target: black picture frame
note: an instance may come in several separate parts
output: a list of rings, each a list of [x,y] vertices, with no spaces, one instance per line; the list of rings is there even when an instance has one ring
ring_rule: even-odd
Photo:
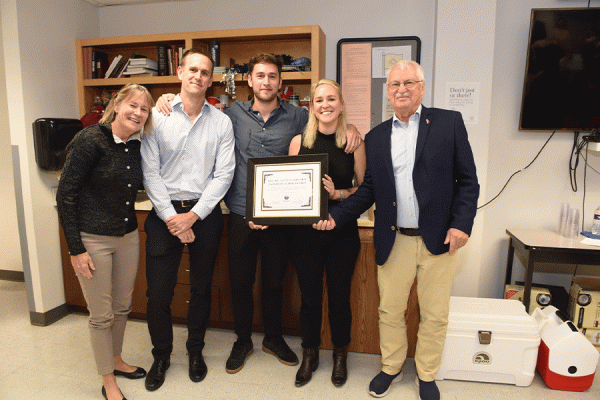
[[[328,172],[328,154],[312,154],[305,155],[248,158],[248,174],[246,200],[246,220],[259,225],[310,225],[319,221],[328,219],[328,201],[329,195],[322,183],[322,179]],[[288,203],[285,196],[294,197],[307,199],[306,203],[302,202],[294,206],[292,202]],[[298,192],[298,180],[310,193]],[[280,189],[289,185],[289,192]],[[275,202],[266,199],[276,198]],[[287,204],[291,205],[289,209],[285,208]],[[302,179],[296,178],[302,175]]]

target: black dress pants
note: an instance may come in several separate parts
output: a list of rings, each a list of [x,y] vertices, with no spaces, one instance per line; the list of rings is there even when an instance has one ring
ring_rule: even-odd
[[[264,230],[254,230],[249,228],[244,217],[230,212],[228,226],[228,255],[230,282],[235,330],[239,341],[251,341],[251,336],[254,308],[253,293],[257,264],[258,251],[261,250],[261,279],[262,289],[261,298],[265,335],[269,337],[282,335],[282,281],[288,264],[289,250],[293,229],[289,226],[270,226]]]
[[[332,341],[335,347],[346,347],[350,342],[352,317],[350,305],[351,282],[361,245],[356,224],[349,223],[340,230],[336,231],[321,231],[315,230],[310,226],[298,226],[292,248],[292,254],[297,273],[299,285],[301,292],[301,304],[300,317],[303,348],[318,348],[322,342],[320,338],[322,321],[323,279],[326,274],[329,319]]]
[[[152,354],[155,358],[168,359],[173,349],[173,336],[171,306],[184,244],[175,236],[170,233],[164,221],[152,209],[145,223],[146,237],[146,261],[147,295],[148,299],[147,308],[148,327],[153,346]],[[188,352],[201,352],[204,346],[204,338],[210,315],[211,305],[211,285],[215,262],[223,227],[223,220],[220,204],[204,220],[199,220],[192,226],[195,236],[194,242],[188,244],[190,273],[190,295],[187,320],[188,334],[186,345]],[[189,212],[191,208],[175,206],[177,213]]]

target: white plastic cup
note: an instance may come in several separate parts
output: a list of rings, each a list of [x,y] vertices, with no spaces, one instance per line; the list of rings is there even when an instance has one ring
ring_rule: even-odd
[[[570,206],[569,203],[563,202],[561,204],[559,218],[558,228],[557,233],[560,235],[565,235],[565,229],[567,225],[568,221],[568,217],[569,211]]]
[[[579,209],[575,208],[571,208],[569,211],[568,224],[568,229],[567,229],[569,238],[575,238],[579,235],[580,217],[580,213]]]
[[[229,106],[229,96],[226,94],[221,94],[219,97],[219,101],[227,107]]]

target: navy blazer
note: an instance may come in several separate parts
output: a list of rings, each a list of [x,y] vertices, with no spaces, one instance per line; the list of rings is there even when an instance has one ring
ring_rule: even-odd
[[[470,235],[476,213],[479,188],[473,155],[468,139],[466,128],[460,112],[423,107],[421,112],[413,173],[413,183],[419,207],[419,227],[425,244],[428,250],[436,256],[449,250],[449,245],[444,244],[448,229],[456,228]],[[382,266],[387,260],[395,241],[397,216],[396,192],[391,153],[391,139],[392,119],[381,123],[369,132],[365,138],[367,165],[364,181],[357,191],[337,206],[331,208],[330,213],[337,225],[342,225],[364,212],[375,202],[374,242],[376,250],[376,263]]]

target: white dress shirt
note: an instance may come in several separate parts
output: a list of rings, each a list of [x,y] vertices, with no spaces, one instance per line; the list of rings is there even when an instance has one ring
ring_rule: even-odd
[[[171,102],[172,112],[169,116],[165,116],[153,108],[154,127],[151,133],[142,140],[141,151],[144,186],[158,216],[164,220],[177,214],[171,200],[199,200],[191,210],[203,219],[212,211],[225,195],[231,184],[235,167],[234,138],[231,120],[227,116],[205,101],[202,110],[193,123],[185,112],[181,99],[178,94]]]
[[[419,210],[416,194],[414,189],[412,172],[414,168],[417,138],[418,135],[420,115],[422,108],[421,104],[417,110],[409,119],[408,125],[397,118],[395,113],[393,117],[391,136],[391,151],[393,168],[395,180],[397,205],[397,226],[405,228],[418,228]]]

